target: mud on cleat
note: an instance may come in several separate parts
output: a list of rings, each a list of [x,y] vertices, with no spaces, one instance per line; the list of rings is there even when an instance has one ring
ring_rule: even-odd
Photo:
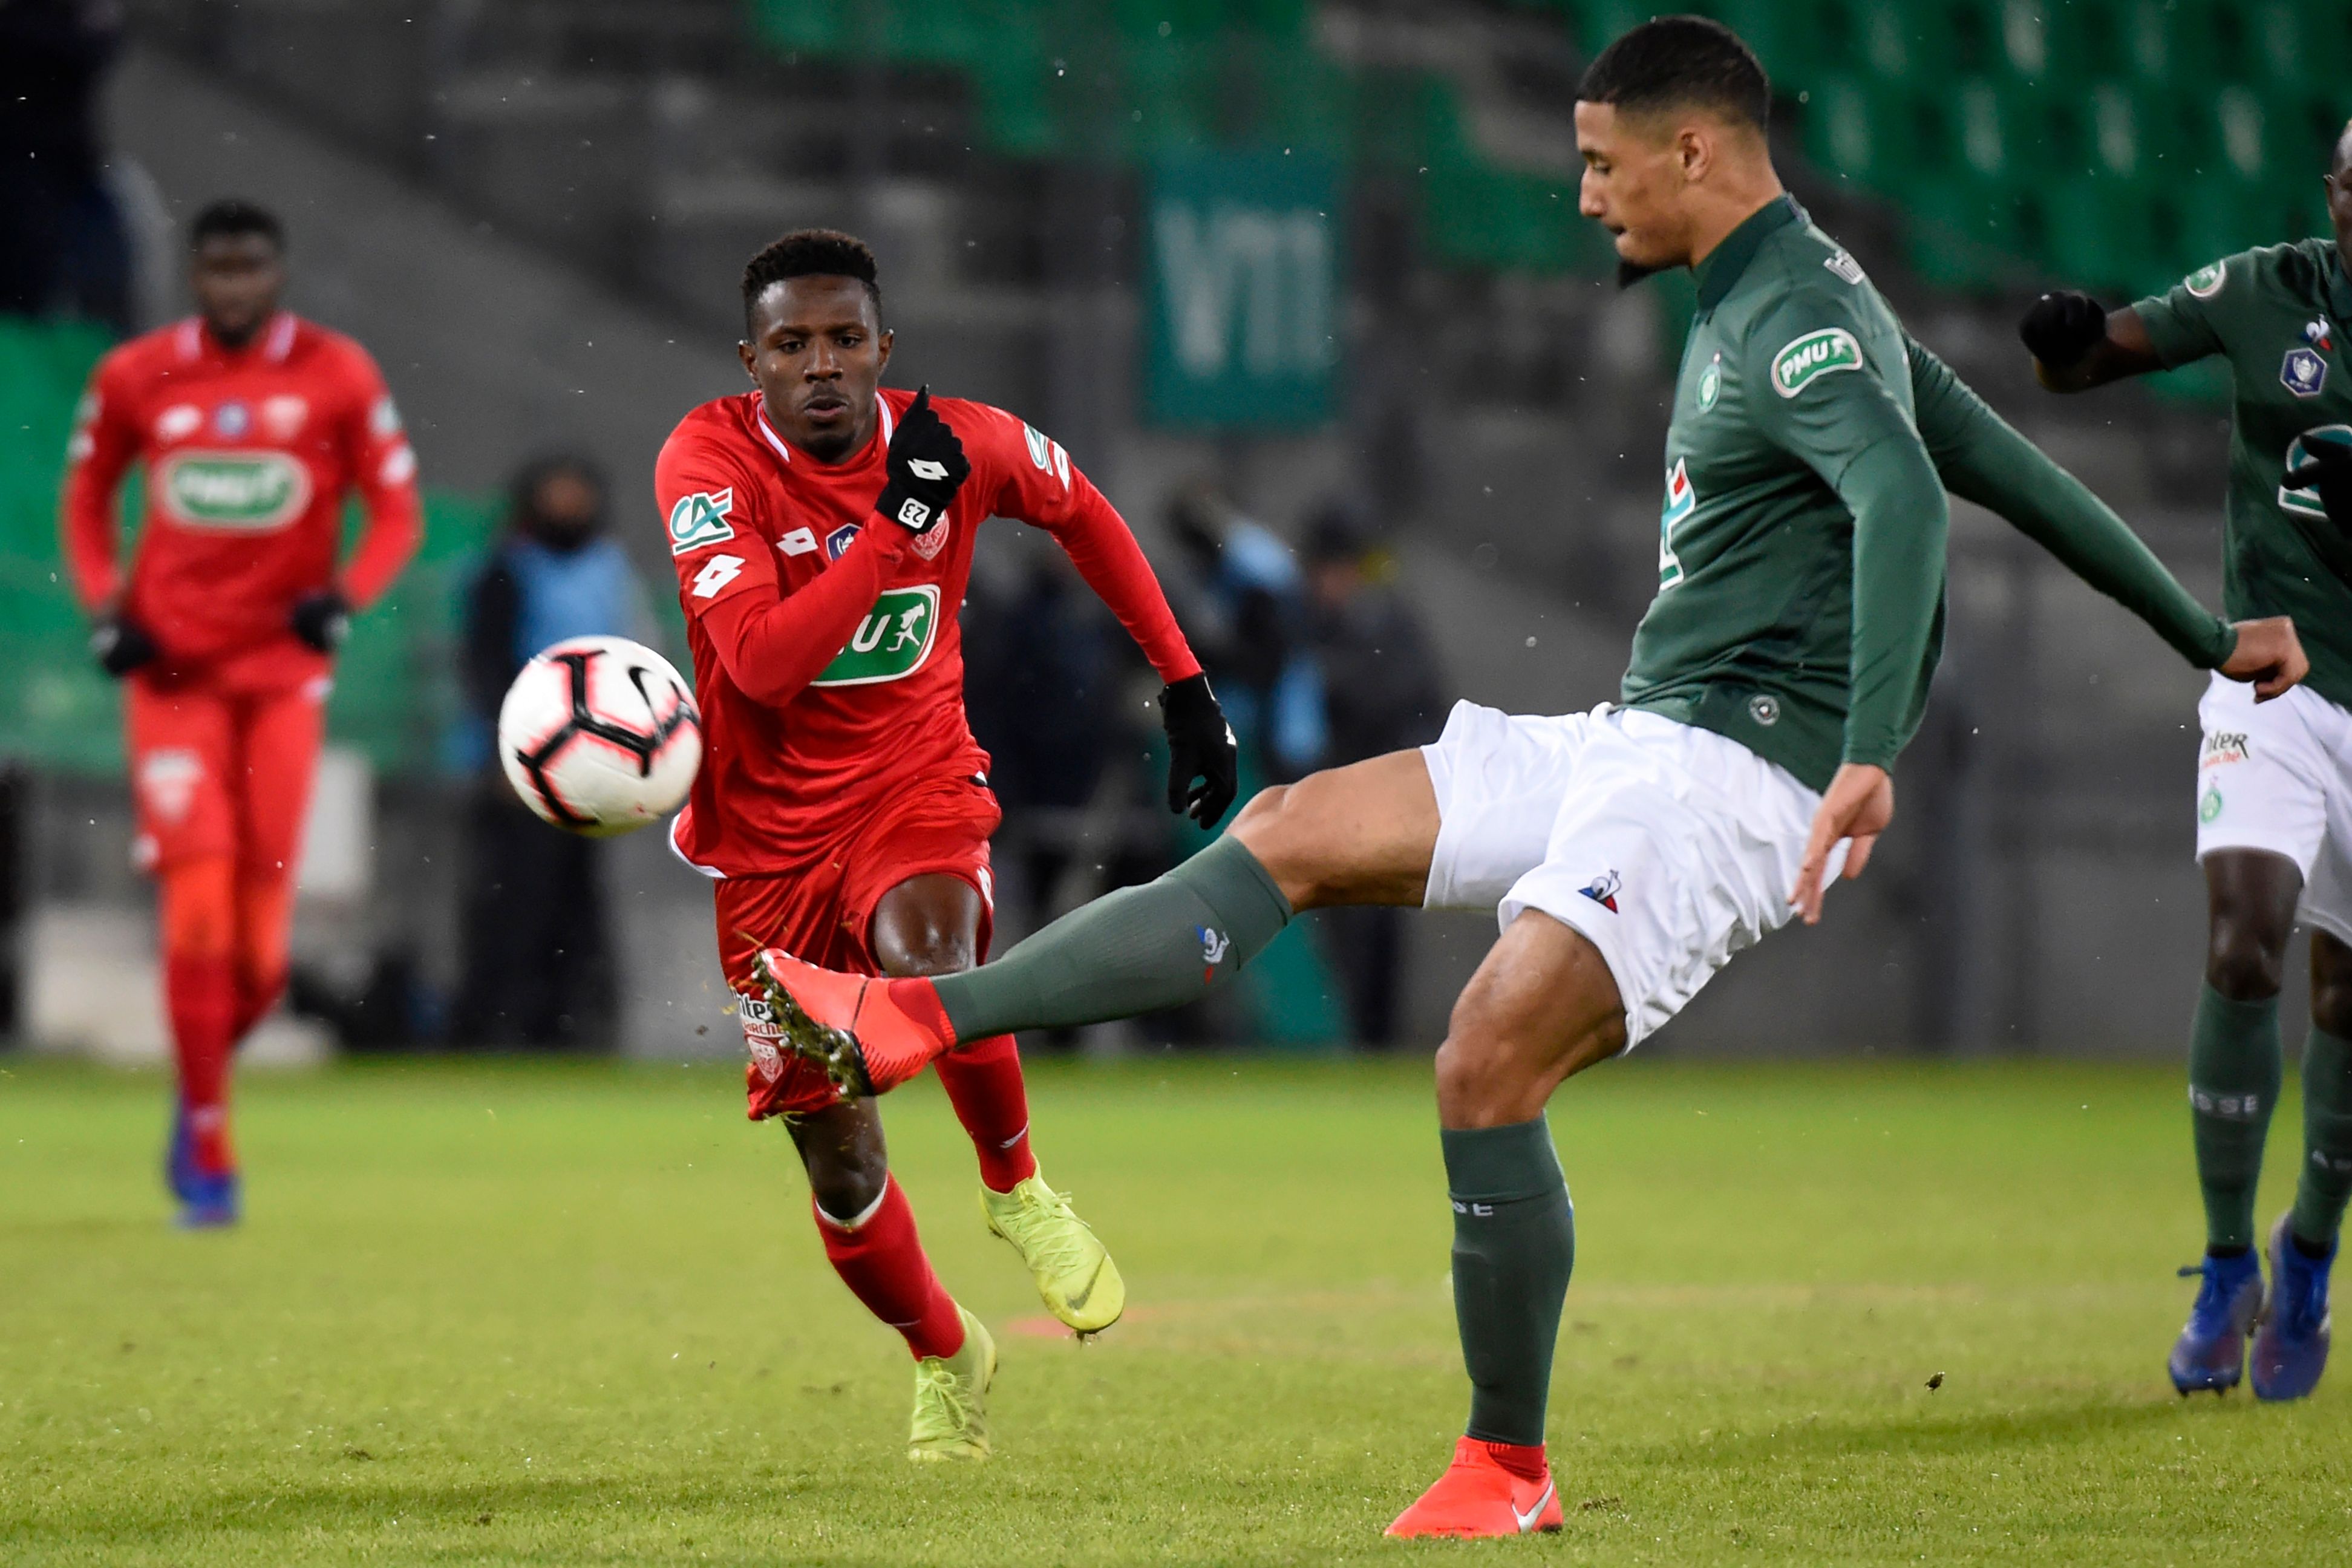
[[[2236,1386],[2242,1377],[2247,1336],[2252,1332],[2263,1299],[2259,1258],[2251,1250],[2233,1258],[2205,1257],[2200,1263],[2179,1269],[2180,1277],[2201,1277],[2202,1281],[2189,1319],[2168,1357],[2168,1371],[2174,1386],[2181,1395],[2206,1390],[2221,1394]]]
[[[2324,1372],[2332,1336],[2328,1295],[2329,1275],[2337,1247],[2333,1242],[2323,1258],[2309,1258],[2294,1244],[2287,1216],[2281,1216],[2271,1236],[2272,1284],[2252,1348],[2252,1382],[2255,1396],[2265,1401],[2293,1400],[2310,1394]]]
[[[784,1046],[826,1074],[842,1100],[887,1092],[911,1079],[953,1045],[890,1003],[888,981],[824,970],[799,960],[777,948],[761,950],[754,959],[755,973],[765,991]]]

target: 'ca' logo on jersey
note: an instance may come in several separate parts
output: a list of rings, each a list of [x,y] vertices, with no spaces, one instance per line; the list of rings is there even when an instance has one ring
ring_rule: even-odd
[[[667,524],[673,556],[682,555],[707,545],[733,538],[734,531],[727,518],[732,508],[732,487],[714,492],[696,492],[678,500],[669,514]]]
[[[1821,376],[1837,372],[1860,369],[1864,362],[1861,347],[1853,333],[1843,328],[1820,329],[1794,339],[1774,355],[1770,374],[1776,392],[1784,398],[1792,398]]]

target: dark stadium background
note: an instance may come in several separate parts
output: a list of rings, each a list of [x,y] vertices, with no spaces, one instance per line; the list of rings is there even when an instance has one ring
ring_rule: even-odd
[[[1171,503],[1204,479],[1297,547],[1327,500],[1344,500],[1433,642],[1445,691],[1528,711],[1580,709],[1609,696],[1652,583],[1664,399],[1690,290],[1675,277],[1619,291],[1596,234],[1576,216],[1570,100],[1582,58],[1643,11],[1611,0],[132,0],[101,101],[105,187],[130,238],[129,317],[142,328],[183,311],[180,226],[208,198],[242,194],[281,210],[292,231],[293,306],[369,344],[409,417],[432,505],[427,545],[392,601],[360,625],[334,700],[336,818],[311,868],[297,940],[310,982],[355,1037],[390,1045],[424,1032],[455,979],[464,791],[446,742],[457,705],[454,599],[518,462],[551,447],[591,453],[613,476],[615,524],[654,584],[668,579],[648,484],[654,451],[685,408],[737,386],[735,273],[760,242],[803,224],[851,227],[876,245],[899,349],[891,379],[1003,403],[1060,440],[1123,510],[1165,571],[1181,570]],[[2216,604],[2224,429],[2212,383],[2183,375],[2066,404],[2036,393],[2011,325],[2036,287],[2061,279],[2121,300],[2231,250],[2318,230],[2322,154],[2347,107],[2321,79],[2352,55],[2352,9],[2337,1],[1719,0],[1775,75],[1780,166],[1932,348],[2124,513],[2207,602]],[[1902,817],[1867,880],[1837,891],[1823,928],[1743,959],[1650,1048],[1669,1052],[2053,1051],[2173,1056],[2196,984],[2201,900],[2189,850],[2195,673],[2002,525],[1956,508],[1948,649],[1927,728],[1904,762]],[[58,574],[54,494],[75,396],[113,330],[62,308],[0,319],[0,737],[13,769],[5,795],[7,1015],[0,1033],[41,1047],[160,1053],[146,897],[131,875],[115,709]],[[707,891],[647,833],[611,857],[624,1050],[652,1058],[736,1052],[710,958]],[[1114,791],[1008,824],[1009,841],[1074,844],[1081,873],[1178,847]],[[1453,917],[1409,922],[1404,1041],[1427,1047],[1492,924]],[[1081,1041],[1325,1039],[1276,995],[1157,1030]],[[1203,296],[1182,267],[1238,234],[1235,287]],[[982,548],[982,582],[1010,584],[1034,552],[1008,527]],[[316,1049],[317,1021],[281,1028],[264,1052]],[[1311,951],[1284,984],[1318,985]]]

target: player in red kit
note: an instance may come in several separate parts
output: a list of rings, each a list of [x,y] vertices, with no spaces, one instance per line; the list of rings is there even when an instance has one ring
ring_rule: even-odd
[[[274,1005],[286,981],[293,877],[335,651],[352,611],[382,595],[413,553],[422,532],[413,455],[375,363],[357,343],[278,308],[285,276],[282,229],[270,215],[246,203],[220,202],[201,213],[191,229],[191,278],[200,313],[118,346],[95,369],[71,439],[63,507],[64,550],[77,595],[94,620],[93,653],[123,687],[140,866],[159,882],[165,997],[178,1066],[179,1097],[166,1170],[184,1226],[233,1224],[240,1204],[227,1118],[227,1074],[235,1045]],[[127,574],[120,564],[116,491],[134,461],[145,465],[145,516]],[[367,530],[351,559],[338,567],[342,501],[356,489],[367,510]]]
[[[811,1181],[816,1225],[832,1265],[863,1304],[905,1336],[918,1363],[911,1458],[982,1458],[988,1451],[983,1400],[996,1359],[985,1329],[943,1290],[922,1251],[908,1202],[889,1173],[873,1100],[840,1102],[825,1075],[780,1049],[755,958],[764,945],[866,974],[932,975],[971,968],[986,954],[992,910],[988,838],[1001,818],[963,710],[960,610],[981,522],[1012,517],[1051,533],[1143,649],[1166,684],[1160,702],[1171,745],[1171,805],[1209,824],[1223,815],[1236,790],[1234,739],[1139,549],[1118,515],[1054,443],[1001,409],[878,386],[890,354],[871,251],[848,235],[802,230],[753,257],[742,279],[747,336],[739,352],[755,389],[701,405],[682,420],[659,455],[656,485],[687,616],[706,738],[706,763],[671,834],[678,856],[714,880],[719,952],[749,1044],[750,1116],[783,1118]],[[938,1063],[943,1086],[979,1156],[984,1222],[1020,1251],[1051,1311],[1080,1333],[1106,1328],[1124,1307],[1124,1285],[1100,1242],[1037,1172],[1015,1043],[1009,1036],[974,1044]]]

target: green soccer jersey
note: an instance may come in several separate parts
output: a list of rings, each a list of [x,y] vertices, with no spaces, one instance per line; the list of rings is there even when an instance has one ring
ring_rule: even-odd
[[[2290,615],[2311,661],[2310,687],[2337,704],[2352,707],[2352,544],[2329,523],[2315,492],[2288,489],[2283,473],[2302,462],[2301,437],[2320,428],[2352,436],[2352,364],[2340,357],[2352,349],[2352,286],[2332,239],[2315,238],[2243,252],[2201,268],[2166,293],[2135,305],[2158,358],[2169,369],[2214,354],[2227,357],[2235,387],[2223,546],[2225,611],[2234,618]]]
[[[1740,224],[1697,268],[1698,305],[1678,378],[1666,444],[1657,596],[1636,630],[1622,702],[1722,733],[1822,790],[1842,761],[1888,766],[1918,724],[1940,640],[1948,505],[1916,422],[1909,345],[1899,322],[1853,260],[1784,195]]]

